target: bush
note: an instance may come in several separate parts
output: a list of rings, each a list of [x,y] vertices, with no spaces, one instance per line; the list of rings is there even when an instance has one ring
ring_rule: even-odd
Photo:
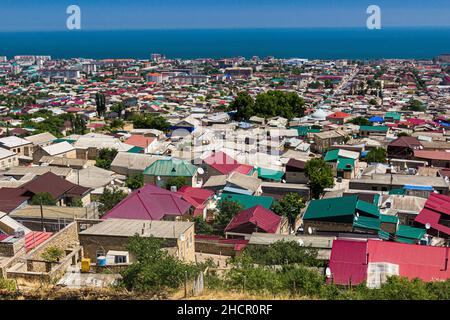
[[[43,192],[41,193],[36,193],[32,198],[30,204],[33,205],[56,205],[56,201],[49,192]]]
[[[41,255],[41,257],[44,261],[49,262],[58,262],[64,255],[64,250],[61,249],[57,247],[48,247]]]
[[[0,290],[8,291],[9,292],[13,292],[17,290],[16,286],[16,282],[15,281],[11,279],[7,279],[0,277]]]

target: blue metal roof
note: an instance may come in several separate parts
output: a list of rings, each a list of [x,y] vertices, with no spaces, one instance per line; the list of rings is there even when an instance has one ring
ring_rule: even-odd
[[[417,190],[428,191],[432,191],[434,190],[432,186],[424,186],[408,185],[404,185],[403,188],[409,190]]]

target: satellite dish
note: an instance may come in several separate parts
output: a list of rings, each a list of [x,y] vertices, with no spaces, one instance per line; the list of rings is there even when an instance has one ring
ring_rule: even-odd
[[[201,167],[197,169],[197,173],[201,175],[205,173],[203,167],[202,169]]]
[[[356,212],[356,217],[359,217],[359,212]]]
[[[157,176],[157,180],[160,181],[161,181],[161,177],[159,176]]]
[[[431,227],[430,223],[426,223],[425,226],[425,227],[428,231]]]
[[[332,274],[331,275],[331,270],[328,266],[325,271],[326,277],[329,278],[330,278]]]
[[[313,229],[310,227],[308,227],[308,233],[311,234],[313,233]]]
[[[302,239],[298,239],[297,241],[300,246],[304,246],[304,241]]]

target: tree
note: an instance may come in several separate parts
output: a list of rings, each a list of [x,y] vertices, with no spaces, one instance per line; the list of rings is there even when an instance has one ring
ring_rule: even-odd
[[[71,199],[71,201],[67,203],[67,206],[72,207],[83,207],[83,203],[81,199],[79,198],[75,198]]]
[[[104,115],[104,114],[106,110],[106,99],[104,94],[98,93],[97,93],[95,97],[96,107],[97,113],[99,117]]]
[[[281,216],[285,216],[288,220],[290,230],[293,230],[295,227],[296,220],[301,210],[305,205],[301,196],[297,193],[287,193],[281,200],[274,203],[272,210],[277,214]]]
[[[367,119],[363,117],[357,117],[353,119],[347,122],[350,123],[361,126],[372,126],[372,123]]]
[[[178,176],[180,177],[172,177],[168,178],[166,182],[165,187],[168,190],[170,190],[172,186],[174,186],[178,189],[177,190],[181,188],[182,187],[187,185],[187,181],[186,177]]]
[[[56,201],[50,193],[46,192],[41,192],[43,193],[36,193],[32,198],[30,204],[33,205],[48,205],[52,206],[56,205]]]
[[[200,266],[184,263],[175,257],[169,254],[167,250],[163,249],[164,240],[152,237],[141,237],[134,235],[127,244],[126,248],[135,258],[135,262],[121,272],[122,279],[120,280],[119,285],[131,291],[142,292],[162,295],[166,295],[169,291],[179,288],[184,282],[186,275],[190,278],[201,270]]]
[[[63,250],[60,248],[53,246],[51,246],[44,250],[44,251],[41,255],[41,257],[44,261],[49,262],[58,262],[64,255],[64,250]]]
[[[382,148],[374,148],[376,149],[372,149],[367,155],[365,159],[367,163],[386,163],[386,159],[387,153],[386,155],[386,150]]]
[[[133,190],[139,189],[140,188],[144,186],[144,177],[142,173],[137,173],[139,174],[132,175],[127,178],[125,182],[127,187]]]
[[[234,216],[238,213],[243,210],[243,206],[239,202],[228,200],[224,200],[219,203],[217,208],[218,210],[217,214],[214,220],[214,226],[215,232],[219,233],[223,233],[223,231],[230,222]]]
[[[111,164],[118,152],[116,149],[104,148],[99,150],[99,155],[97,159],[96,158],[96,162],[95,166],[108,170],[111,168]]]
[[[309,185],[313,198],[319,199],[323,192],[325,188],[330,188],[334,186],[334,182],[333,173],[331,167],[322,159],[315,158],[317,159],[312,159],[306,162],[305,167],[305,171],[306,175],[309,179]]]
[[[87,129],[85,120],[83,119],[81,115],[76,115],[72,122],[72,130],[74,134],[78,134],[81,135],[85,134]]]
[[[406,107],[406,109],[411,111],[422,112],[426,111],[426,108],[421,101],[415,99],[411,99]]]
[[[126,108],[125,104],[122,102],[116,102],[110,109],[111,111],[117,113],[119,117],[119,119],[122,115],[122,113]]]
[[[101,216],[108,212],[124,199],[127,195],[125,192],[116,187],[111,188],[105,187],[103,193],[99,198],[100,205],[99,208],[99,212]]]
[[[411,136],[407,133],[405,132],[401,132],[397,134],[397,137],[407,136]]]
[[[162,131],[168,131],[170,128],[170,124],[165,118],[161,116],[145,115],[135,115],[132,119],[134,128],[145,129],[156,129]]]
[[[230,104],[229,106],[229,110],[235,110],[237,111],[236,116],[240,119],[248,119],[254,115],[254,107],[255,103],[253,99],[248,92],[242,91],[244,92],[239,92],[235,98]]]
[[[207,223],[203,217],[199,216],[194,218],[195,226],[195,233],[198,234],[205,234],[210,235],[208,234],[213,234],[214,229],[213,228],[210,224]]]

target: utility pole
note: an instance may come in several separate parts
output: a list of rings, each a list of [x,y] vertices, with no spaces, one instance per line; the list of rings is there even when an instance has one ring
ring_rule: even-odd
[[[42,200],[40,201],[40,205],[41,221],[41,230],[44,231],[44,222],[43,209]]]

